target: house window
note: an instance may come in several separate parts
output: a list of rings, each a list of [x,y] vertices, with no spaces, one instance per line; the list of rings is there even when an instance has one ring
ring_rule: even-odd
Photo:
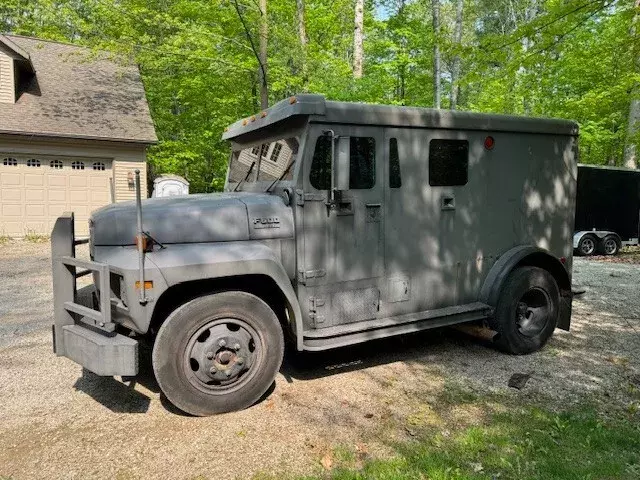
[[[432,186],[461,186],[466,184],[468,180],[468,167],[469,145],[467,140],[455,140],[435,139],[430,141],[429,148],[429,184]]]
[[[94,162],[92,166],[93,170],[97,170],[104,171],[105,169],[105,164],[102,162]]]
[[[83,162],[79,161],[76,161],[72,162],[72,169],[75,170],[84,170],[85,167]]]
[[[401,174],[399,160],[398,146],[396,138],[391,138],[389,146],[390,147],[389,154],[389,184],[390,188],[401,188]]]
[[[17,159],[16,159],[12,157],[8,157],[3,159],[3,165],[6,166],[17,166]]]
[[[63,167],[63,162],[59,160],[52,160],[50,163],[50,167],[56,169],[62,169]]]
[[[270,160],[277,163],[278,159],[279,156],[282,149],[282,144],[278,143],[275,143],[271,154],[270,156]]]
[[[30,167],[41,167],[41,163],[40,160],[31,158],[33,159],[27,159],[27,166]]]
[[[371,137],[350,137],[350,176],[349,189],[371,189],[375,184],[375,139]],[[319,190],[329,190],[331,187],[331,137],[327,136],[320,136],[317,140],[311,166],[310,177],[310,182],[313,187]]]

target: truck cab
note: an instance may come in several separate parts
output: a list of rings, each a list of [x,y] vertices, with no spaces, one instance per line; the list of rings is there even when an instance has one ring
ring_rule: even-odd
[[[232,149],[224,192],[115,204],[94,212],[90,221],[90,260],[76,259],[72,213],[59,218],[52,235],[55,321],[55,350],[100,375],[136,375],[139,340],[153,343],[153,367],[158,383],[169,400],[188,413],[201,416],[249,407],[267,391],[279,369],[287,339],[296,350],[318,351],[448,325],[476,322],[491,330],[495,347],[512,354],[530,353],[542,347],[556,328],[570,328],[573,213],[575,205],[577,126],[572,122],[328,101],[320,95],[297,95],[231,125],[223,135]],[[88,300],[81,300],[75,285],[76,275],[93,271],[94,287]]]

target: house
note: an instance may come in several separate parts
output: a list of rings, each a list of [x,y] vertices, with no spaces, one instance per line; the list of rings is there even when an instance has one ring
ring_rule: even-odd
[[[76,233],[88,234],[88,219],[91,211],[113,202],[135,199],[135,169],[141,172],[142,195],[146,198],[146,148],[157,141],[138,68],[106,54],[67,44],[14,35],[0,35],[0,235],[21,236],[30,233],[49,234],[58,215],[66,211],[74,211],[76,216]]]

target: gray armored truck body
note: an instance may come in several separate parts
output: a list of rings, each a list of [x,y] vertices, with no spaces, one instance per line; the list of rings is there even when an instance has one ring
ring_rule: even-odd
[[[570,328],[572,241],[576,183],[577,125],[570,122],[326,101],[318,95],[299,95],[228,127],[222,138],[231,141],[232,153],[224,193],[144,200],[138,212],[135,203],[115,204],[94,212],[90,222],[90,261],[76,258],[72,213],[59,218],[52,235],[55,312],[54,350],[100,375],[136,375],[138,368],[138,341],[153,341],[153,367],[161,389],[174,404],[191,414],[204,415],[248,407],[265,393],[280,367],[286,337],[299,350],[317,351],[430,328],[467,322],[479,322],[493,331],[496,347],[518,355],[540,349],[556,328]],[[76,291],[76,277],[92,271],[95,288],[88,300]]]

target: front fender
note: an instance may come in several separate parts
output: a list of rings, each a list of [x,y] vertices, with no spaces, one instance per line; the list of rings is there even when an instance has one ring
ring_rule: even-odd
[[[297,348],[302,349],[302,319],[301,310],[290,280],[282,264],[279,250],[273,248],[280,245],[280,241],[271,241],[267,242],[251,241],[216,243],[170,245],[165,249],[157,251],[147,257],[162,273],[168,288],[186,282],[245,275],[264,275],[270,277],[282,292],[293,315],[293,326],[296,336]],[[156,292],[159,297],[165,292]]]

